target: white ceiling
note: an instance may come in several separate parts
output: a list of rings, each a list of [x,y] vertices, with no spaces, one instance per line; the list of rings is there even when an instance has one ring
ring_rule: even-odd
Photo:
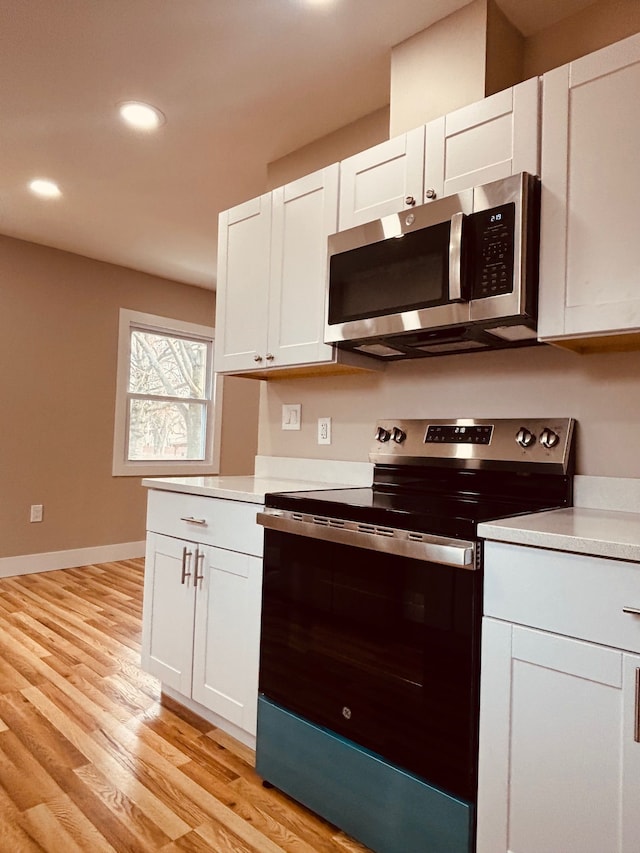
[[[0,0],[0,233],[206,287],[214,287],[218,212],[260,193],[265,188],[267,163],[388,103],[391,47],[466,4],[469,0],[344,0],[333,4],[295,0]],[[500,6],[526,35],[587,4],[592,0],[499,0]],[[154,135],[131,132],[118,121],[116,109],[121,101],[134,99],[151,103],[164,111],[168,122]],[[45,201],[33,197],[25,187],[32,177],[54,178],[64,191],[62,199]]]

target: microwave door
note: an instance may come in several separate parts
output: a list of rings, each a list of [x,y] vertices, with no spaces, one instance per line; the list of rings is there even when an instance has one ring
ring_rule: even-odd
[[[366,235],[362,226],[334,235],[330,239],[330,263],[326,342],[337,342],[395,335],[468,322],[469,310],[463,273],[462,230],[465,214],[471,212],[471,194],[468,198],[458,196],[395,215],[395,235],[371,240],[374,222],[368,225]],[[391,223],[381,222],[377,231],[389,234]]]

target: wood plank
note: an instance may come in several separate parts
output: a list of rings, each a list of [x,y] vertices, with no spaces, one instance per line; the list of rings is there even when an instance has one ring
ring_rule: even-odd
[[[277,790],[264,789],[254,769],[254,752],[163,694],[157,680],[139,669],[143,580],[143,560],[134,560],[0,579],[0,853],[56,853],[78,851],[96,853],[298,853],[367,853],[366,849]]]
[[[111,783],[135,802],[139,809],[161,828],[169,838],[174,839],[190,830],[191,826],[187,824],[171,809],[138,780],[138,774],[123,767],[121,763],[113,759],[109,752],[103,748],[94,737],[85,733],[73,721],[66,719],[66,734],[69,739],[87,758],[89,762],[110,779]],[[58,719],[58,712],[54,705],[38,691],[30,695],[32,702],[37,705],[44,715],[54,719]]]
[[[12,853],[36,853],[45,849],[20,825],[22,814],[8,795],[2,784],[0,784],[0,850]]]
[[[74,771],[78,781],[84,784],[77,786],[76,792],[83,791],[83,798],[91,797],[93,809],[99,801],[101,808],[100,817],[91,817],[95,820],[100,819],[100,827],[106,837],[111,839],[119,845],[123,845],[125,833],[131,838],[129,845],[133,850],[146,849],[157,850],[171,841],[158,825],[152,820],[124,793],[110,782],[108,778],[91,765],[87,765]],[[105,818],[105,813],[109,813],[109,818]]]
[[[77,841],[47,804],[43,803],[24,812],[21,823],[35,840],[46,850],[59,850],[68,853],[83,853],[86,849]],[[106,847],[102,846],[95,849],[112,850],[108,844]]]

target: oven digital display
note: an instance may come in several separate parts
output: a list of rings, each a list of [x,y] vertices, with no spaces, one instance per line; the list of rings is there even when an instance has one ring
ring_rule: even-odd
[[[465,444],[477,444],[486,445],[490,444],[493,430],[493,425],[429,425],[425,436],[424,443]]]

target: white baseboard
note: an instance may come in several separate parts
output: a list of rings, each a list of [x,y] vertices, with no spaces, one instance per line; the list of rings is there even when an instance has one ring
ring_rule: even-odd
[[[145,551],[145,540],[136,542],[122,543],[63,551],[0,558],[0,577],[6,577],[75,567],[106,562],[144,557]]]

